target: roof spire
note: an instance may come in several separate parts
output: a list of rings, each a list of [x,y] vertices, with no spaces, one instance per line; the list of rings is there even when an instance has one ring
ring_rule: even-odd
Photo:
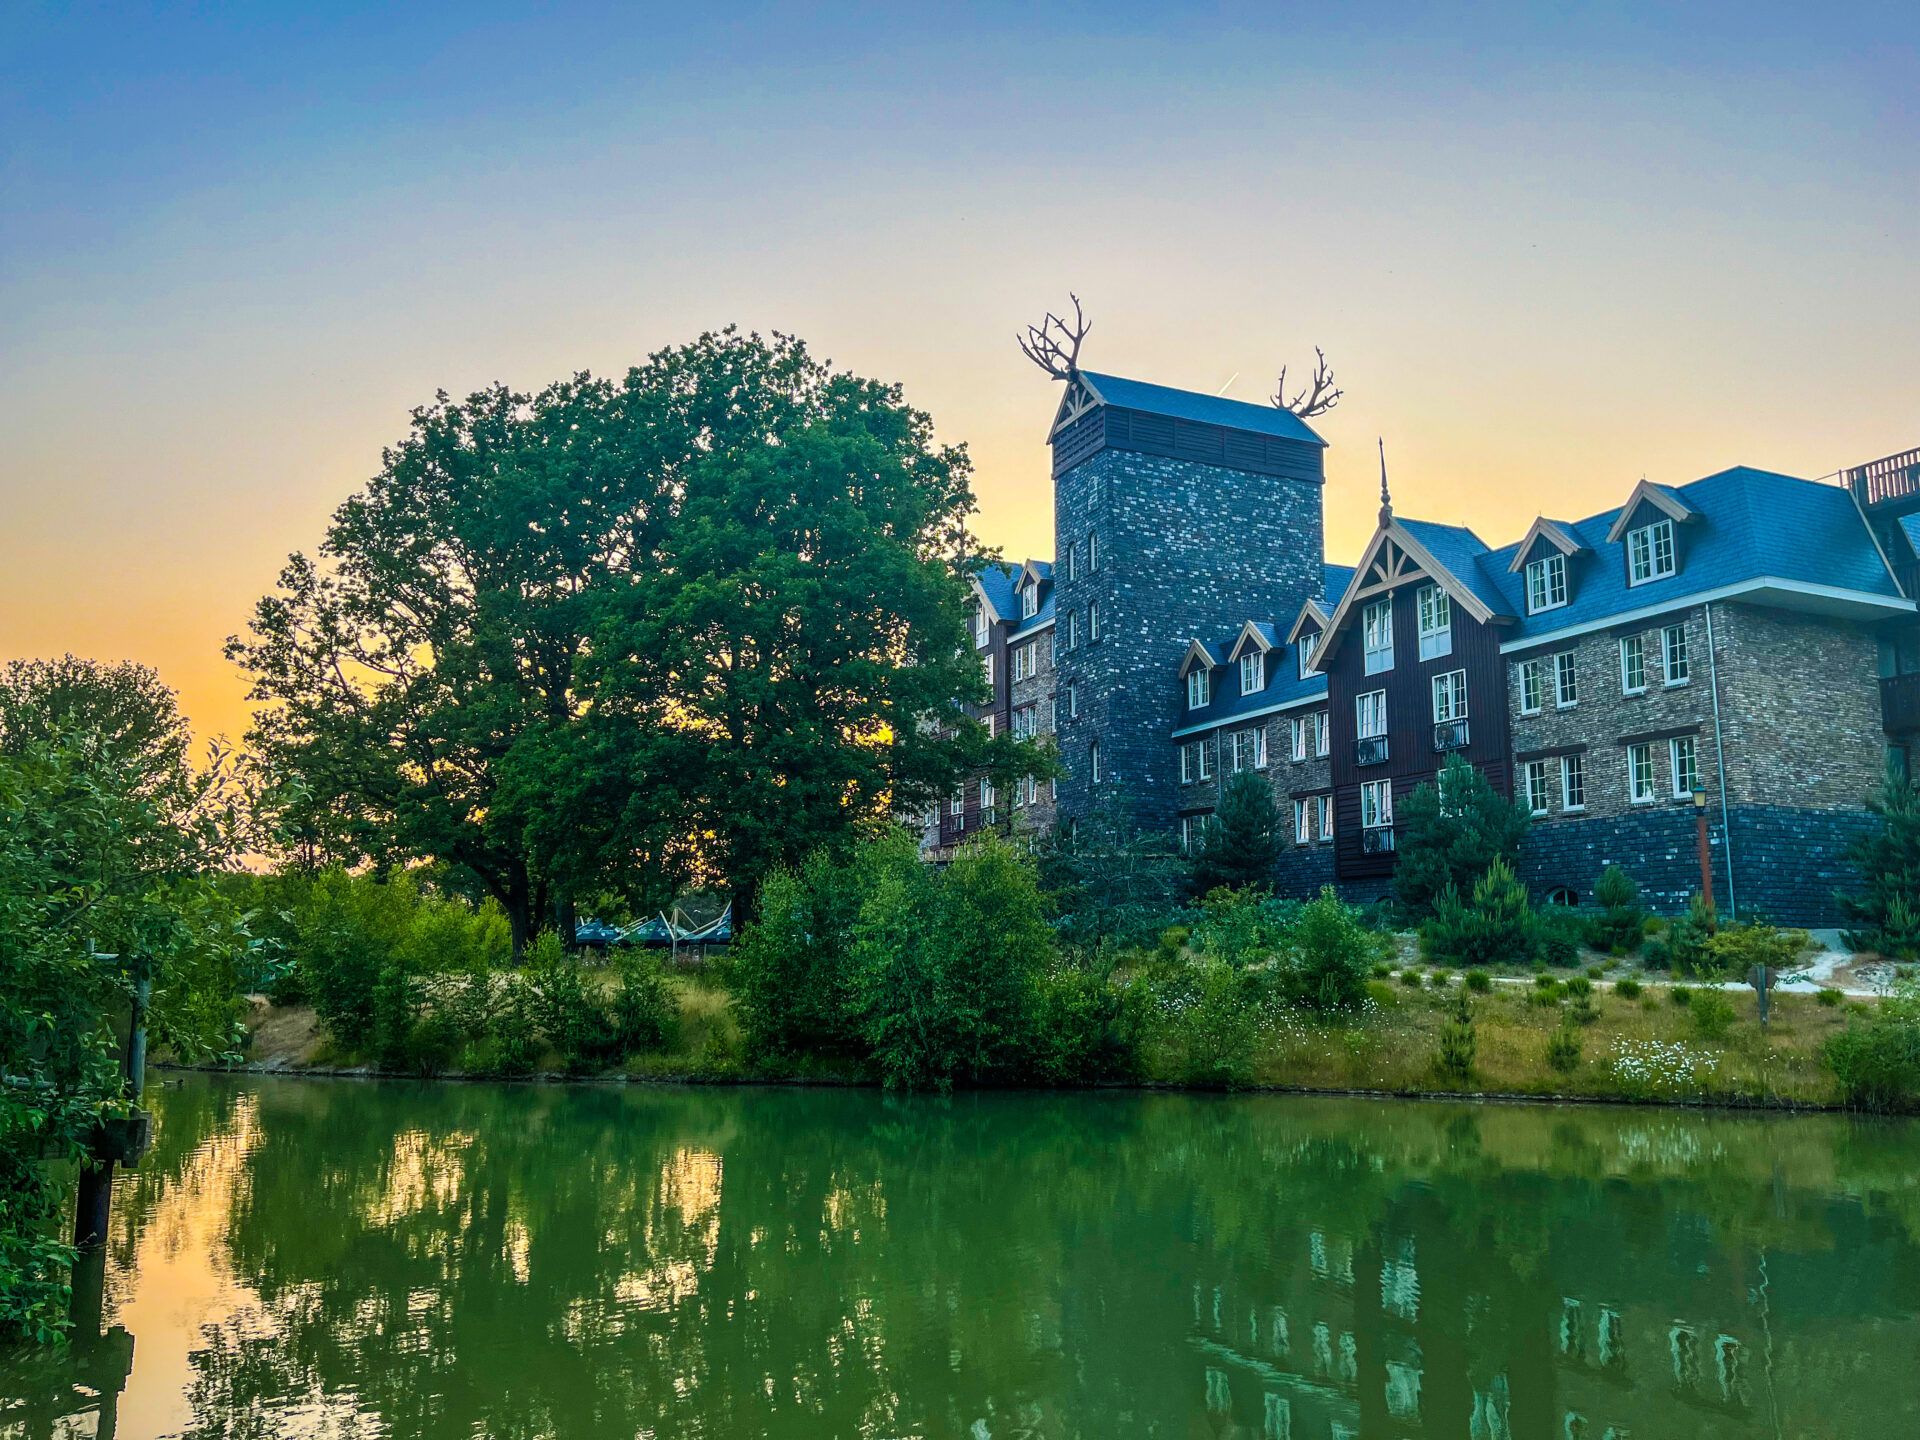
[[[1379,524],[1384,527],[1392,522],[1393,514],[1388,484],[1387,470],[1384,455],[1384,440],[1381,436],[1379,443],[1381,482],[1381,505],[1379,513]]]

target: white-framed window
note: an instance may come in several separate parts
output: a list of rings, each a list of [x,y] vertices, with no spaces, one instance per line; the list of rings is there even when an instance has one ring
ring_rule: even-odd
[[[1182,853],[1191,853],[1195,832],[1195,816],[1181,816],[1179,824],[1179,842]]]
[[[1568,600],[1566,557],[1556,551],[1528,563],[1525,569],[1529,614],[1565,606]]]
[[[1320,840],[1329,840],[1333,834],[1333,803],[1331,795],[1316,796],[1316,834]]]
[[[1320,637],[1318,632],[1307,632],[1302,634],[1298,643],[1298,666],[1300,678],[1307,678],[1315,651]]]
[[[1308,726],[1313,717],[1309,716],[1294,717],[1290,722],[1291,738],[1291,757],[1295,762],[1304,761],[1308,756]]]
[[[1317,758],[1326,758],[1330,752],[1330,717],[1328,712],[1316,712],[1311,718],[1313,722],[1314,753]]]
[[[1198,773],[1201,780],[1211,779],[1215,773],[1217,756],[1217,738],[1209,737],[1198,743]]]
[[[1071,650],[1077,648],[1079,641],[1078,611],[1069,611],[1066,617],[1067,625],[1067,647]]]
[[[1466,671],[1462,669],[1432,676],[1433,717],[1436,724],[1467,718],[1468,704]]]
[[[1630,746],[1628,751],[1630,798],[1633,803],[1651,803],[1656,800],[1655,767],[1653,745],[1649,743],[1639,743]]]
[[[954,817],[963,817],[965,808],[964,787],[956,789],[950,798],[949,807],[950,815]]]
[[[1356,698],[1356,735],[1361,738],[1381,736],[1387,734],[1386,691],[1382,689],[1360,694]]]
[[[1265,653],[1256,649],[1242,655],[1239,663],[1240,679],[1240,691],[1242,695],[1251,695],[1259,692],[1265,688]]]
[[[996,788],[990,780],[983,779],[979,783],[979,793],[980,805],[983,812],[990,812],[996,806]]]
[[[1249,729],[1235,732],[1231,742],[1231,768],[1233,773],[1261,768],[1265,766],[1264,732],[1258,729]]]
[[[1542,662],[1536,658],[1521,662],[1519,669],[1520,705],[1522,714],[1539,714],[1543,705]]]
[[[1363,623],[1364,672],[1369,675],[1390,670],[1393,666],[1393,639],[1392,632],[1393,610],[1391,595],[1363,607]]]
[[[1554,658],[1555,703],[1558,708],[1570,708],[1578,703],[1578,688],[1574,651],[1558,653]]]
[[[1663,683],[1669,687],[1687,683],[1690,677],[1690,663],[1687,633],[1684,623],[1663,627],[1662,639]]]
[[[1203,708],[1209,704],[1211,699],[1210,672],[1204,666],[1196,666],[1187,675],[1187,707],[1191,710]]]
[[[1528,806],[1532,814],[1541,816],[1549,812],[1549,788],[1547,762],[1542,759],[1526,763],[1524,772]]]
[[[1096,641],[1101,638],[1101,619],[1099,602],[1095,601],[1089,603],[1088,612],[1088,635],[1089,641]]]
[[[1419,656],[1422,661],[1443,657],[1451,654],[1451,603],[1449,595],[1437,585],[1429,585],[1422,588],[1418,595]]]
[[[1012,716],[1011,733],[1015,739],[1031,739],[1036,733],[1036,707],[1029,706],[1014,710]]]
[[[1038,614],[1038,585],[1036,581],[1025,586],[1022,593],[1022,618],[1032,618]]]
[[[1297,798],[1293,803],[1294,840],[1296,844],[1308,844],[1311,837],[1309,827],[1309,801]]]
[[[1066,562],[1067,580],[1073,581],[1078,579],[1078,567],[1077,563],[1078,549],[1077,544],[1070,544],[1067,551]]]
[[[1391,780],[1363,782],[1360,788],[1361,808],[1361,821],[1363,828],[1373,829],[1389,827],[1393,822]]]
[[[981,648],[987,645],[990,635],[990,620],[984,605],[975,608],[973,629],[975,648]]]
[[[1674,797],[1679,798],[1691,798],[1699,779],[1695,736],[1682,736],[1670,740],[1670,760]]]
[[[995,655],[990,652],[983,656],[984,673],[987,684],[991,687],[995,684],[996,673],[995,660]]]
[[[1098,740],[1093,740],[1089,746],[1089,771],[1090,783],[1097,784],[1101,782],[1102,776],[1101,748]]]
[[[1101,566],[1099,541],[1097,532],[1089,532],[1088,541],[1089,572],[1097,572]]]
[[[1252,749],[1252,763],[1254,769],[1266,769],[1268,762],[1268,739],[1266,727],[1262,725],[1254,730],[1248,732]]]
[[[1181,745],[1179,755],[1179,777],[1182,784],[1191,784],[1195,777],[1196,759],[1194,753],[1196,745],[1190,742]]]
[[[1067,707],[1068,718],[1077,718],[1078,714],[1077,693],[1077,685],[1071,683],[1066,687]]]
[[[1676,569],[1673,525],[1671,519],[1663,518],[1648,525],[1629,531],[1627,535],[1629,583],[1635,585],[1672,575]]]
[[[1560,765],[1563,808],[1569,811],[1579,811],[1585,808],[1583,757],[1579,752],[1561,757]]]
[[[1629,695],[1644,693],[1647,682],[1643,638],[1638,635],[1622,636],[1619,642],[1622,692]]]
[[[983,717],[988,736],[992,737],[997,734],[997,712],[990,712]]]

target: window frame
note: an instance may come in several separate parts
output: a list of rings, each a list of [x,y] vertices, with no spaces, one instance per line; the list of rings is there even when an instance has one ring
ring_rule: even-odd
[[[1663,688],[1673,688],[1689,684],[1691,676],[1690,644],[1685,622],[1661,627],[1661,653]],[[1676,675],[1676,652],[1678,673]]]
[[[1039,606],[1038,597],[1038,582],[1028,584],[1022,588],[1022,619],[1029,619],[1037,616]]]
[[[1452,654],[1451,596],[1438,584],[1430,584],[1421,588],[1417,595],[1418,653],[1421,661],[1447,657]]]
[[[1303,762],[1308,758],[1307,733],[1307,722],[1310,717],[1298,716],[1291,719],[1291,760],[1295,762]]]
[[[1550,549],[1548,554],[1527,563],[1525,570],[1528,614],[1536,614],[1564,607],[1569,603],[1566,556],[1556,549]]]
[[[1469,718],[1468,688],[1465,668],[1432,675],[1430,688],[1432,697],[1433,721],[1436,725]],[[1442,687],[1446,687],[1447,713],[1442,713]]]
[[[1194,783],[1194,760],[1193,756],[1194,742],[1183,742],[1179,748],[1179,782],[1184,785]]]
[[[1541,673],[1542,661],[1541,656],[1519,661],[1519,707],[1521,715],[1536,715],[1542,713],[1545,690]],[[1531,703],[1529,703],[1529,691],[1531,691]]]
[[[1187,678],[1187,710],[1192,711],[1206,708],[1211,702],[1211,672],[1206,666],[1200,665],[1189,671]]]
[[[1311,832],[1307,799],[1295,799],[1293,803],[1294,819],[1294,844],[1303,845],[1311,842]]]
[[[1096,573],[1101,569],[1100,554],[1097,531],[1090,530],[1087,538],[1089,559],[1088,564],[1089,573]]]
[[[1677,551],[1673,519],[1664,515],[1658,519],[1629,530],[1625,537],[1627,561],[1627,584],[1632,588],[1677,575]],[[1637,574],[1642,558],[1646,562],[1647,574]],[[1660,568],[1662,558],[1665,562],[1665,569]]]
[[[1623,695],[1643,695],[1648,688],[1645,656],[1644,636],[1639,634],[1620,636],[1618,640],[1622,691]],[[1637,684],[1634,678],[1636,670],[1638,675]]]
[[[1265,653],[1256,647],[1241,656],[1239,663],[1240,671],[1240,692],[1242,696],[1257,694],[1265,689]]]
[[[1312,659],[1321,637],[1319,631],[1309,631],[1302,634],[1298,643],[1298,667],[1299,679],[1308,679]]]
[[[1583,753],[1575,752],[1560,757],[1562,809],[1571,813],[1584,812],[1585,808]]]
[[[1629,798],[1631,805],[1647,805],[1657,803],[1659,797],[1655,762],[1653,756],[1653,741],[1632,744],[1627,747]],[[1644,793],[1641,786],[1643,759],[1645,786]]]
[[[1334,831],[1333,797],[1329,794],[1314,797],[1316,802],[1316,835],[1319,840],[1324,841],[1332,839]]]
[[[1695,783],[1700,783],[1697,737],[1689,735],[1668,738],[1672,797],[1692,801]],[[1690,780],[1684,790],[1681,785],[1681,771],[1680,760],[1684,746]]]
[[[1387,692],[1385,687],[1355,695],[1356,739],[1376,738],[1388,734],[1387,703]],[[1368,713],[1377,710],[1377,729],[1364,728],[1369,723]]]
[[[1253,767],[1256,771],[1268,768],[1268,750],[1267,729],[1264,723],[1247,732],[1253,735],[1254,762]]]
[[[1088,643],[1095,643],[1101,638],[1100,621],[1100,606],[1098,600],[1089,601],[1088,612]]]
[[[1363,830],[1391,829],[1393,825],[1392,779],[1360,782],[1360,804],[1361,826]],[[1368,819],[1369,805],[1372,801],[1373,819]]]
[[[1576,708],[1579,699],[1576,654],[1572,649],[1558,652],[1553,656],[1555,708],[1561,710]]]
[[[1095,738],[1089,742],[1089,785],[1096,785],[1103,781],[1101,749],[1099,739]]]
[[[1543,759],[1526,762],[1523,771],[1527,803],[1531,814],[1535,816],[1544,816],[1550,812],[1550,792],[1548,787],[1547,762]]]
[[[1368,676],[1391,671],[1394,667],[1393,622],[1393,599],[1391,593],[1365,605],[1362,610],[1363,671]],[[1381,644],[1373,643],[1380,638]],[[1383,617],[1377,623],[1376,617]]]

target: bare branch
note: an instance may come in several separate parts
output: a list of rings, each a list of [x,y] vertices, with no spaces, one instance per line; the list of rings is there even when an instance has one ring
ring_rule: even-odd
[[[1332,372],[1319,346],[1315,346],[1316,368],[1309,389],[1303,389],[1290,399],[1286,398],[1286,366],[1282,368],[1271,403],[1278,408],[1285,409],[1303,419],[1325,413],[1336,406],[1344,392],[1334,385]]]
[[[1077,362],[1082,342],[1090,329],[1077,296],[1070,294],[1076,320],[1070,325],[1050,310],[1039,328],[1028,325],[1025,337],[1019,337],[1019,345],[1023,354],[1055,379],[1068,380],[1077,372]]]

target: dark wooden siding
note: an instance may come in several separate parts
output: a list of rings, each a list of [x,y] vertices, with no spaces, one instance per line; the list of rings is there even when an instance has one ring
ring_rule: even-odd
[[[1312,443],[1105,405],[1088,412],[1053,438],[1053,474],[1056,478],[1106,448],[1196,461],[1249,472],[1318,481],[1324,479],[1323,447]]]
[[[1425,580],[1394,589],[1394,669],[1377,675],[1366,676],[1358,616],[1342,641],[1329,673],[1329,709],[1331,724],[1331,774],[1335,797],[1336,872],[1342,879],[1390,876],[1394,861],[1393,855],[1366,855],[1361,851],[1360,786],[1364,782],[1391,778],[1397,829],[1402,802],[1419,784],[1433,778],[1446,756],[1433,750],[1432,677],[1454,670],[1466,670],[1470,744],[1459,754],[1484,772],[1499,794],[1512,794],[1504,662],[1499,652],[1500,628],[1479,625],[1456,603],[1453,608],[1451,654],[1424,662],[1418,658],[1417,595]],[[1356,696],[1376,688],[1387,691],[1389,762],[1362,767],[1355,764]]]

